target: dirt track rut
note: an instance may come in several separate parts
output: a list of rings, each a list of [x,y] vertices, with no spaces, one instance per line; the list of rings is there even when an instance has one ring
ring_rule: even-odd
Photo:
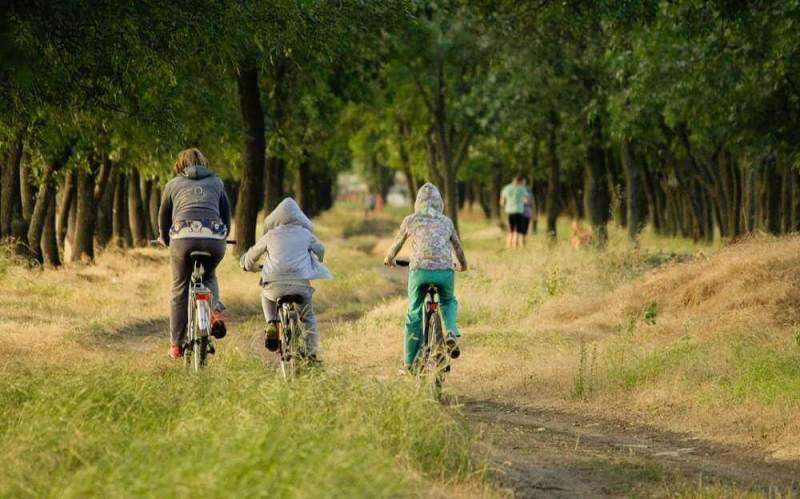
[[[470,422],[477,424],[482,433],[482,451],[488,452],[494,475],[500,485],[509,489],[517,497],[527,498],[550,497],[616,497],[630,495],[673,494],[687,485],[712,484],[785,497],[800,497],[800,462],[771,461],[746,449],[715,444],[688,435],[662,431],[651,428],[541,408],[521,408],[489,401],[467,400],[461,408]]]

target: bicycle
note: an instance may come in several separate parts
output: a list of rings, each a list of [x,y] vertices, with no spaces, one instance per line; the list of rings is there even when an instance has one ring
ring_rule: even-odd
[[[296,378],[298,369],[298,361],[304,357],[303,351],[307,335],[303,322],[305,309],[303,297],[298,295],[284,295],[277,300],[279,324],[278,323],[279,345],[277,353],[279,357],[281,370],[284,380],[288,382]]]
[[[450,357],[445,340],[442,313],[439,304],[439,288],[434,284],[427,284],[422,310],[421,346],[412,366],[412,371],[420,384],[428,386],[436,399],[440,399],[446,374],[450,372]],[[409,260],[395,260],[395,265],[399,267],[409,267]]]
[[[183,346],[184,358],[184,364],[188,370],[193,367],[196,372],[207,366],[208,355],[215,353],[215,348],[211,338],[211,321],[213,296],[210,289],[202,282],[205,271],[204,261],[208,264],[207,259],[212,257],[211,253],[204,251],[192,251],[189,255],[193,269],[188,288],[187,321],[187,338]],[[149,242],[154,245],[166,246],[161,239]],[[225,244],[237,244],[232,240],[227,240]]]

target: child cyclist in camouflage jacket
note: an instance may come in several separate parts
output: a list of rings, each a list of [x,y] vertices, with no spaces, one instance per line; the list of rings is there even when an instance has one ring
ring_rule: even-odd
[[[421,308],[424,301],[426,284],[435,284],[439,287],[441,309],[444,316],[445,327],[448,331],[446,341],[451,357],[456,358],[461,354],[457,339],[461,336],[456,325],[457,301],[454,292],[454,274],[452,252],[454,252],[461,271],[468,269],[465,255],[452,221],[442,213],[443,201],[438,189],[432,183],[426,183],[418,191],[415,204],[415,213],[405,218],[384,262],[388,266],[395,266],[394,259],[407,239],[411,240],[408,286],[408,308],[405,324],[405,367],[410,368],[420,348],[421,324]]]

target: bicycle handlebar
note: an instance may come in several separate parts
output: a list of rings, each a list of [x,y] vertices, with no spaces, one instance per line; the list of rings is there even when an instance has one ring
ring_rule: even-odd
[[[407,268],[410,264],[410,261],[405,259],[395,259],[394,262],[394,266],[399,267]],[[452,267],[453,269],[454,270],[459,272],[461,271],[458,266],[454,263]]]
[[[148,243],[151,246],[159,246],[166,247],[167,245],[160,239],[157,239],[153,240],[149,240]],[[238,241],[234,240],[227,240],[225,241],[227,245],[236,245]]]

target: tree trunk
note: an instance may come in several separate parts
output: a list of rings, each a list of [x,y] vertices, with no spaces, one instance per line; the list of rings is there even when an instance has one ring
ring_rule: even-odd
[[[285,171],[285,162],[284,158],[272,155],[267,161],[267,166],[264,177],[264,184],[265,210],[267,214],[270,212],[281,202],[285,195],[284,189]]]
[[[114,195],[116,188],[117,176],[113,169],[113,165],[109,163],[109,175],[97,206],[98,210],[95,226],[95,236],[97,244],[102,247],[106,247],[113,239]]]
[[[254,67],[240,68],[238,79],[238,89],[240,101],[240,108],[245,134],[245,149],[240,188],[235,213],[235,222],[237,245],[236,250],[238,254],[242,254],[255,243],[256,228],[260,194],[262,190],[265,161],[265,133],[264,116],[258,84],[258,70]]]
[[[647,203],[649,206],[649,212],[651,216],[651,222],[654,230],[657,234],[661,234],[664,229],[663,213],[659,204],[657,189],[661,189],[655,173],[650,170],[646,166],[642,165],[642,180],[641,184],[644,188],[644,192],[646,196]],[[630,212],[631,203],[632,199],[628,199],[629,217],[633,218]],[[621,154],[624,168],[626,163],[624,150]],[[628,223],[629,232],[631,229],[631,219]],[[631,197],[629,188],[629,198]]]
[[[134,168],[128,173],[127,178],[128,182],[127,189],[127,198],[128,224],[130,228],[130,233],[132,238],[133,246],[138,247],[144,247],[147,243],[145,228],[145,216],[140,189],[139,172]]]
[[[642,191],[642,187],[643,183],[641,171],[641,166],[635,157],[632,151],[632,146],[628,138],[623,138],[621,145],[621,158],[625,174],[626,190],[625,188],[627,211],[627,220],[629,237],[633,242],[638,242],[639,235],[644,227],[646,221],[645,206],[645,198]]]
[[[303,211],[310,217],[316,214],[314,209],[313,202],[314,193],[312,191],[312,175],[310,158],[305,150],[298,166],[297,187],[297,201]]]
[[[77,174],[75,180],[75,195],[73,195],[73,199],[69,210],[65,248],[70,249],[64,252],[64,260],[70,260],[69,256],[74,249],[75,240],[77,223],[77,203],[75,198],[77,197]]]
[[[56,225],[56,202],[55,189],[50,189],[48,196],[47,207],[41,240],[40,250],[42,255],[44,264],[51,267],[59,267],[61,262],[57,240]]]
[[[768,161],[766,173],[766,184],[767,210],[767,228],[770,233],[775,234],[779,234],[781,229],[781,177],[774,159]]]
[[[760,198],[758,188],[758,173],[754,168],[749,168],[745,175],[747,178],[747,195],[746,200],[747,204],[746,215],[746,229],[748,232],[752,232],[756,230],[758,221],[758,209],[760,202]]]
[[[792,176],[792,172],[790,168],[784,168],[782,176],[781,212],[782,218],[782,223],[781,228],[783,233],[789,233],[792,229],[792,199],[795,194],[793,193]]]
[[[607,147],[604,151],[605,164],[609,179],[609,188],[611,196],[611,205],[613,208],[612,216],[617,224],[624,228],[628,226],[628,202],[627,183],[624,179],[626,174],[621,158],[617,161],[613,149]]]
[[[557,235],[557,221],[560,210],[561,203],[559,198],[560,166],[557,151],[557,140],[556,136],[557,128],[557,118],[554,112],[551,112],[551,124],[548,139],[548,153],[549,157],[548,174],[547,197],[546,203],[547,207],[547,231],[549,238],[556,241]]]
[[[608,176],[605,166],[605,158],[602,146],[601,126],[599,120],[595,118],[592,128],[592,138],[587,153],[586,163],[587,187],[585,195],[585,204],[594,233],[595,243],[599,248],[603,248],[607,245],[608,235],[607,223],[610,217],[610,200],[608,184]]]
[[[790,232],[797,232],[800,227],[800,174],[793,168],[789,168],[790,180],[792,187],[792,201],[790,209],[791,213],[791,221]]]
[[[94,197],[95,185],[95,177],[97,169],[96,158],[90,157],[90,170],[82,169],[77,173],[77,190],[75,200],[76,212],[75,236],[69,261],[75,262],[85,260],[91,261],[94,257],[94,232],[96,205]]]
[[[31,219],[35,202],[35,190],[31,181],[31,171],[29,159],[29,155],[24,151],[20,171],[20,194],[22,209],[22,216],[26,226],[29,224]],[[27,228],[25,232],[27,234]]]
[[[95,205],[96,211],[94,218],[94,238],[99,246],[103,247],[108,244],[111,237],[111,224],[113,196],[113,163],[106,153],[103,158],[99,171],[96,177],[93,195],[93,200]]]
[[[9,153],[6,157],[6,161],[2,165],[2,174],[0,177],[0,237],[8,237],[14,235],[14,227],[15,219],[22,219],[22,210],[20,192],[20,165],[23,152],[23,131],[19,131]]]
[[[65,173],[60,189],[60,200],[57,211],[57,220],[56,225],[58,245],[62,252],[64,251],[64,244],[67,234],[69,222],[69,218],[76,187],[75,182],[75,171],[69,171]]]
[[[28,246],[31,256],[40,263],[43,263],[43,255],[41,249],[41,241],[44,228],[47,217],[48,205],[51,197],[55,190],[53,183],[53,176],[61,167],[64,162],[58,161],[50,161],[45,167],[42,182],[40,185],[33,210],[27,234]]]
[[[119,248],[123,248],[132,245],[132,240],[128,225],[127,200],[127,176],[121,172],[116,175],[115,187],[112,206],[113,213],[112,226],[112,237],[114,245]]]
[[[158,213],[160,208],[161,190],[156,184],[154,180],[153,183],[148,201],[148,212],[153,233],[153,237],[157,239],[160,237],[158,226]]]
[[[140,188],[142,208],[142,223],[144,228],[145,238],[148,240],[153,239],[154,232],[150,217],[149,208],[149,200],[152,189],[152,181],[141,178],[140,181]]]
[[[489,203],[489,208],[490,218],[495,221],[499,221],[502,225],[505,221],[501,219],[499,200],[502,188],[502,175],[498,164],[493,173],[490,186]]]

